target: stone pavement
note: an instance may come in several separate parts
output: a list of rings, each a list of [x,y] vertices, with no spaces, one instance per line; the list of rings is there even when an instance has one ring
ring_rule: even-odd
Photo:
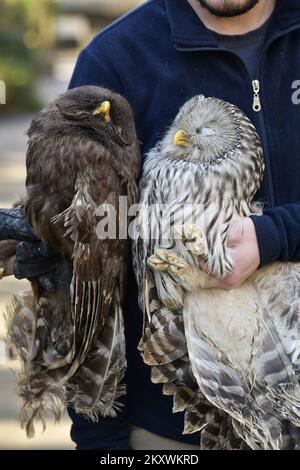
[[[5,327],[2,314],[12,293],[24,289],[27,285],[27,281],[18,281],[11,277],[0,281],[0,449],[73,449],[74,445],[69,437],[70,421],[66,415],[60,423],[55,425],[49,420],[46,431],[42,434],[39,430],[36,437],[30,440],[26,438],[24,431],[20,429],[16,419],[19,405],[15,389],[15,381],[13,373],[19,368],[16,362],[7,362],[4,357],[4,343]],[[25,157],[26,139],[25,132],[29,126],[31,115],[26,115],[12,117],[0,118],[0,207],[8,207],[24,193],[25,169]]]

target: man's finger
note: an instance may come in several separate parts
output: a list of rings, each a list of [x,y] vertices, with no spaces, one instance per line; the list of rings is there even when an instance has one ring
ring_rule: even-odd
[[[244,234],[243,218],[240,218],[240,219],[229,227],[227,245],[230,246],[235,246],[240,241]]]

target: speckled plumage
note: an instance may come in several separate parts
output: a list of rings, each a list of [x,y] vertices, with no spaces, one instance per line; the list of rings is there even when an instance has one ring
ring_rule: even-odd
[[[136,182],[140,166],[140,153],[132,111],[124,98],[106,89],[93,86],[86,86],[70,90],[57,98],[34,117],[28,132],[29,141],[26,161],[27,173],[26,185],[27,195],[24,204],[25,218],[40,240],[47,242],[60,258],[55,276],[56,282],[56,292],[46,292],[38,282],[31,281],[34,294],[33,315],[26,315],[26,296],[15,300],[9,316],[9,334],[10,350],[17,351],[22,363],[22,371],[18,379],[18,392],[23,400],[21,423],[32,436],[34,432],[34,422],[36,418],[43,419],[44,411],[49,408],[58,420],[61,411],[68,403],[79,412],[93,418],[100,414],[114,417],[120,395],[124,394],[124,387],[121,383],[126,365],[122,310],[128,259],[128,248],[126,239],[100,239],[96,229],[100,219],[97,209],[101,204],[109,204],[115,209],[117,218],[119,213],[119,196],[127,196],[129,205],[136,202],[137,194]]]
[[[233,269],[233,263],[227,245],[228,229],[239,217],[262,213],[260,206],[251,202],[262,180],[264,166],[261,145],[254,127],[247,117],[236,107],[219,99],[196,96],[183,106],[163,139],[147,156],[140,184],[140,201],[144,205],[136,222],[136,240],[134,246],[134,265],[139,287],[141,306],[144,312],[144,325],[140,348],[144,361],[152,367],[152,381],[164,384],[164,393],[174,395],[174,412],[185,411],[185,432],[201,431],[201,448],[227,448],[278,449],[299,447],[300,405],[299,370],[299,284],[300,266],[292,263],[277,263],[260,270],[240,287],[229,291],[202,288],[207,274],[200,268],[205,264],[209,271],[221,278]],[[195,225],[191,205],[197,205],[201,214],[201,225]],[[184,221],[178,208],[185,204]],[[171,213],[173,217],[170,225],[167,218]]]

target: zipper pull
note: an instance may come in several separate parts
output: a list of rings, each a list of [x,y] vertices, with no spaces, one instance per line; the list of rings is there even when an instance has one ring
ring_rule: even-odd
[[[253,80],[252,83],[254,95],[253,100],[253,109],[255,112],[259,112],[261,109],[261,104],[259,92],[260,92],[260,84],[259,80]]]

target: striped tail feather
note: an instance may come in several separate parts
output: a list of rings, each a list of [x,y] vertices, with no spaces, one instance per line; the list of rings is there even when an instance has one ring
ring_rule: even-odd
[[[125,343],[123,313],[117,300],[112,307],[103,330],[99,333],[93,344],[92,349],[83,365],[79,368],[72,378],[71,383],[71,396],[73,388],[74,397],[71,402],[77,412],[87,416],[93,420],[98,420],[99,413],[103,416],[115,417],[118,411],[122,406],[118,399],[126,393],[126,389],[122,382],[125,374],[126,364]],[[80,393],[77,392],[80,386]]]
[[[151,322],[148,321],[145,326],[142,339],[139,346],[143,358],[145,363],[151,366],[151,379],[153,383],[159,383],[163,384],[163,394],[173,396],[173,412],[185,412],[185,418],[184,433],[192,433],[201,430],[207,423],[211,409],[211,405],[206,401],[200,391],[192,372],[189,358],[187,352],[187,348],[183,322],[183,318],[181,313],[175,313],[165,308],[160,308],[151,313]],[[158,300],[153,305],[158,306]]]
[[[238,436],[234,430],[230,416],[218,409],[214,407],[212,414],[211,420],[201,433],[200,446],[201,450],[248,450],[250,449],[242,439]]]
[[[34,346],[37,340],[36,331],[38,322],[37,313],[35,306],[33,293],[31,289],[14,296],[6,309],[7,337],[6,343],[8,356],[12,359],[19,359],[21,363],[20,369],[15,373],[17,393],[23,402],[18,417],[22,429],[26,431],[27,437],[32,438],[35,434],[35,423],[40,422],[45,430],[47,413],[50,412],[54,418],[55,422],[58,422],[65,408],[66,392],[64,387],[59,384],[60,370],[58,364],[62,362],[60,353],[55,348],[50,337],[43,334],[39,336],[40,342],[44,337],[44,342]],[[47,371],[47,367],[43,366],[42,359],[38,352],[44,348],[46,363],[51,356],[57,367]],[[43,323],[45,329],[49,326]],[[59,344],[60,338],[55,338]]]
[[[203,432],[207,425],[211,422],[213,410],[213,408],[209,402],[203,397],[202,393],[198,390],[194,397],[186,407],[184,415],[184,429],[183,434],[190,434],[199,431]]]
[[[149,365],[160,365],[169,363],[186,355],[187,349],[185,337],[182,331],[183,319],[181,315],[175,315],[166,323],[160,323],[156,329],[151,331],[146,331],[148,338],[143,347],[142,355],[145,363]],[[159,322],[158,317],[155,321]]]

